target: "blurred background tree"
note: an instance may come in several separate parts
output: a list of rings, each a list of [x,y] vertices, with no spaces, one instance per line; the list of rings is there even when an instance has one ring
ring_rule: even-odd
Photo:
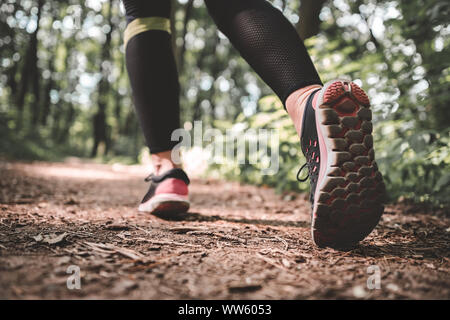
[[[123,31],[126,25],[120,0],[55,1],[31,0],[3,0],[0,5],[0,154],[9,158],[56,160],[68,155],[134,163],[145,148],[132,105],[129,83],[124,63]],[[450,2],[437,0],[385,1],[375,0],[272,0],[273,4],[281,10],[294,25],[305,42],[324,82],[337,77],[355,79],[368,93],[372,101],[376,126],[375,142],[380,168],[385,175],[391,199],[402,196],[413,200],[442,204],[449,203],[450,168],[450,75],[449,34]],[[210,173],[247,182],[273,186],[280,190],[306,190],[307,184],[296,183],[295,174],[302,161],[295,133],[279,101],[232,47],[226,37],[217,30],[207,12],[202,0],[174,0],[172,25],[174,47],[181,83],[182,126],[190,129],[194,120],[201,120],[208,126],[225,130],[241,122],[243,128],[280,128],[280,173],[276,176],[261,176],[256,165],[238,165],[232,162],[221,166],[212,166]]]

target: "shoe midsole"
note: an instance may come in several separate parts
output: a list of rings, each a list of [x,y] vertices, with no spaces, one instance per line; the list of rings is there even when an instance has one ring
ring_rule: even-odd
[[[331,162],[332,158],[328,156],[332,153],[332,149],[329,145],[329,139],[324,139],[325,135],[322,129],[323,129],[321,113],[316,111],[316,118],[315,116],[317,132],[319,140],[320,160],[320,166],[319,175],[314,195],[315,197],[313,207],[313,220],[312,222],[314,226],[315,214],[318,203],[317,199],[319,195],[320,190],[322,189],[325,178],[328,174],[330,170],[331,166]],[[344,80],[338,79],[327,82],[319,93],[316,105],[318,109],[323,103],[323,95],[327,90],[329,86],[338,81],[348,81]]]
[[[140,203],[139,210],[142,211],[151,211],[155,209],[159,204],[166,202],[181,202],[185,203],[189,206],[189,197],[187,196],[175,194],[160,194],[154,196],[146,202],[141,204]]]

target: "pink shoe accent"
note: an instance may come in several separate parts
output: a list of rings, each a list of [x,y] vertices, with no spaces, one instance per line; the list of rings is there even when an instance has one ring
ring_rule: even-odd
[[[180,213],[185,212],[189,209],[190,205],[189,200],[187,195],[169,194],[160,194],[154,196],[146,202],[141,204],[140,205],[138,210],[144,212],[148,212],[152,213],[163,212]]]
[[[313,108],[316,109],[317,109],[317,103],[319,94],[317,93],[316,93],[313,98],[312,103]]]
[[[184,196],[188,195],[188,188],[184,181],[183,181],[179,179],[172,178],[171,178],[164,180],[157,188],[154,195],[163,194],[175,194]]]

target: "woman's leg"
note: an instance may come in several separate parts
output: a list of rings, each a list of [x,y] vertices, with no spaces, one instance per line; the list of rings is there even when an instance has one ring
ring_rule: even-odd
[[[155,213],[187,211],[189,207],[188,190],[189,179],[182,169],[176,167],[171,158],[171,151],[177,142],[170,141],[172,132],[179,127],[179,117],[180,113],[179,100],[179,88],[178,75],[172,46],[170,30],[170,22],[171,0],[123,0],[128,24],[124,34],[126,57],[126,64],[132,89],[132,93],[136,112],[152,157],[154,173],[145,180],[151,184],[140,205],[138,210]]]
[[[179,88],[178,75],[172,46],[170,30],[170,21],[171,1],[165,0],[153,0],[149,1],[135,0],[123,0],[128,25],[125,34],[126,64],[132,89],[132,93],[136,112],[148,146],[152,155],[152,159],[156,174],[164,172],[175,167],[170,157],[170,151],[177,142],[170,141],[172,132],[179,127]]]

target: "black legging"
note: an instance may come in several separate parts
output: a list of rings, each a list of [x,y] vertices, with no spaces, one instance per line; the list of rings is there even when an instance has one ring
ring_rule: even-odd
[[[243,57],[258,74],[274,91],[280,98],[283,103],[294,90],[313,84],[321,84],[321,81],[301,39],[292,25],[282,13],[265,0],[205,0],[209,12],[219,28],[230,40]],[[179,127],[179,89],[178,74],[169,33],[161,30],[150,30],[133,36],[126,46],[126,62],[133,93],[134,102],[139,120],[151,153],[157,153],[172,149],[177,142],[171,141],[171,133]],[[170,18],[171,0],[123,0],[128,23],[137,18],[154,17]]]

